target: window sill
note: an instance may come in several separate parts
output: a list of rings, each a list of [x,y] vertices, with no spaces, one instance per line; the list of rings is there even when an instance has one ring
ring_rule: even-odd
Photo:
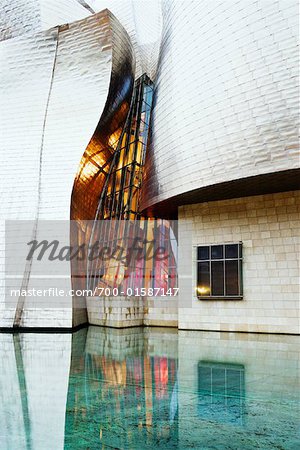
[[[208,301],[238,301],[243,300],[243,296],[227,297],[213,297],[197,296],[197,299],[203,301],[201,300]]]

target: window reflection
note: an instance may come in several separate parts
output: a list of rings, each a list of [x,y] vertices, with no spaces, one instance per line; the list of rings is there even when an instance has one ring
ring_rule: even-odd
[[[65,447],[70,448],[76,448],[76,437],[80,429],[80,434],[86,436],[89,443],[93,442],[96,448],[104,448],[108,444],[116,448],[137,448],[138,442],[143,443],[143,448],[155,448],[158,441],[176,448],[178,440],[178,410],[177,377],[178,363],[176,358],[158,355],[151,355],[138,349],[140,344],[136,339],[130,339],[129,332],[122,334],[117,332],[115,337],[119,342],[115,349],[110,347],[110,343],[106,341],[104,347],[95,343],[97,351],[84,352],[72,361],[67,405]]]
[[[244,421],[245,397],[245,369],[243,365],[237,364],[233,364],[205,361],[200,361],[198,365],[198,413],[201,418],[221,423],[230,423],[239,425],[243,425]]]

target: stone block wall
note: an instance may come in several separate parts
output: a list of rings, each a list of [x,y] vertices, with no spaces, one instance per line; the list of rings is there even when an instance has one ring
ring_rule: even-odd
[[[273,448],[277,446],[293,448],[297,448],[297,414],[283,414],[289,404],[291,392],[299,392],[299,381],[297,377],[300,362],[299,355],[299,336],[286,336],[259,334],[207,332],[198,332],[181,329],[178,333],[179,383],[179,448],[182,440],[186,443],[187,438],[193,443],[200,436],[203,447],[247,449],[258,448]],[[234,400],[221,390],[227,383],[224,376],[225,369],[236,365],[237,369],[241,368],[244,374],[240,387],[235,390]],[[205,391],[199,392],[200,365],[219,369],[219,377],[211,382],[212,396],[205,395]],[[210,386],[210,381],[206,379],[206,386]],[[229,386],[232,379],[228,373]],[[258,430],[263,430],[260,435]]]
[[[248,197],[183,206],[179,208],[179,260],[186,273],[190,273],[189,277],[182,277],[179,269],[180,303],[178,317],[178,326],[182,329],[187,329],[276,333],[300,333],[299,322],[299,277],[300,191],[287,192]],[[243,242],[243,299],[234,301],[230,300],[199,300],[196,295],[196,246],[201,245],[234,243]]]
[[[146,325],[147,326],[178,327],[178,304],[177,297],[94,297],[87,299],[88,322],[93,325],[106,326],[120,328]]]

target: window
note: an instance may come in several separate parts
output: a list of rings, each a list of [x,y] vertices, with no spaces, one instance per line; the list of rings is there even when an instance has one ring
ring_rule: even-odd
[[[236,299],[242,297],[242,243],[236,244],[227,244],[204,246],[197,247],[197,297],[205,299],[221,298]]]

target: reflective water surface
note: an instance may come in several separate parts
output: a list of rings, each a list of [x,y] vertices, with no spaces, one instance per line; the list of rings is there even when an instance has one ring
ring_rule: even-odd
[[[299,428],[299,336],[289,336],[183,331],[159,328],[135,328],[120,330],[91,327],[72,334],[0,334],[0,355],[1,361],[0,384],[0,450],[32,449],[36,450],[85,449],[237,449],[300,449]]]

